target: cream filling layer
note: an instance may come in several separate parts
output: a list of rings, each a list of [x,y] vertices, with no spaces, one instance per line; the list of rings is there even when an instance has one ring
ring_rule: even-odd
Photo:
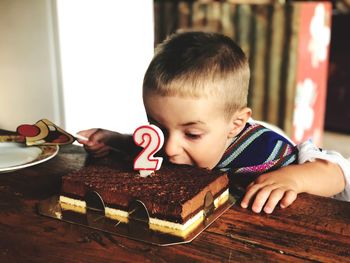
[[[65,196],[60,196],[59,198],[59,202],[64,205],[66,205],[73,206],[73,208],[75,207],[80,210],[78,211],[84,211],[81,213],[85,213],[86,211],[86,202],[82,200],[70,198]],[[70,209],[65,209],[68,210],[72,210]],[[69,208],[68,206],[66,207]]]
[[[194,224],[194,223],[198,224],[203,221],[204,217],[204,210],[201,210],[196,214],[184,223],[185,224],[176,223],[169,221],[150,217],[149,220],[150,228],[158,230],[157,226],[162,227],[173,229],[176,231],[184,231]],[[64,204],[68,204],[70,206],[63,206],[62,209],[74,210],[78,212],[85,213],[86,211],[86,202],[79,200],[63,196],[60,196],[60,203]],[[118,220],[122,222],[127,223],[128,221],[129,213],[126,211],[108,207],[105,207],[105,216],[109,218]],[[221,195],[214,199],[214,203],[215,209],[222,205],[228,200],[229,196],[229,191],[227,188]]]

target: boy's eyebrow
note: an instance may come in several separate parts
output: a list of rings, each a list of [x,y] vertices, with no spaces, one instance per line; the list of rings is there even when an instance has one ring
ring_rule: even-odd
[[[192,121],[181,124],[178,126],[183,126],[185,127],[198,124],[202,125],[206,125],[205,124],[203,121],[197,120],[199,121]],[[147,117],[148,121],[152,124],[155,124],[156,126],[160,126],[160,123],[159,123],[149,115],[147,113]]]
[[[199,120],[197,121],[193,121],[181,124],[179,125],[182,126],[189,126],[199,124],[204,125],[205,123]]]

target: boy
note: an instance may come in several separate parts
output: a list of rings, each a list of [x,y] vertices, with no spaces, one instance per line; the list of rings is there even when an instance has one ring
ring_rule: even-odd
[[[283,169],[277,169],[297,162],[297,149],[288,140],[276,133],[258,124],[248,122],[252,112],[247,106],[247,101],[249,78],[249,68],[247,59],[242,50],[229,38],[219,34],[199,32],[188,32],[180,34],[175,34],[159,46],[145,74],[143,86],[143,96],[144,104],[149,121],[162,129],[165,135],[164,154],[170,163],[193,165],[210,169],[220,169],[228,172],[232,180],[239,177],[246,179],[250,183],[240,205],[246,209],[252,199],[252,211],[271,213],[279,202],[282,208],[289,206],[296,198],[298,193],[304,192],[326,196],[331,196],[342,191],[345,187],[343,175],[338,166],[329,162],[319,161],[298,166],[289,166]],[[105,130],[90,129],[79,133],[89,138],[87,142],[81,141],[87,150],[97,157],[103,156],[108,153],[110,147],[126,150],[130,150],[134,144],[131,137]]]

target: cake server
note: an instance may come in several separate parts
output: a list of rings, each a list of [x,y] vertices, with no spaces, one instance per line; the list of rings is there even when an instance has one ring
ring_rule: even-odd
[[[9,142],[24,143],[28,146],[39,145],[61,145],[70,144],[74,142],[76,138],[56,125],[50,121],[46,119],[42,119],[33,124],[23,124],[18,126],[16,130],[16,134],[0,135],[0,142]]]

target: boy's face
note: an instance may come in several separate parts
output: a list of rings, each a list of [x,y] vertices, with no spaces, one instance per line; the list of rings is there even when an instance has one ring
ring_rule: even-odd
[[[233,121],[225,119],[224,114],[223,104],[218,98],[185,98],[174,96],[170,96],[148,95],[144,100],[145,107],[150,123],[156,125],[163,130],[165,138],[164,147],[164,151],[170,162],[177,164],[185,164],[194,165],[199,167],[212,169],[216,166],[227,148],[236,134],[232,134],[233,125]]]

